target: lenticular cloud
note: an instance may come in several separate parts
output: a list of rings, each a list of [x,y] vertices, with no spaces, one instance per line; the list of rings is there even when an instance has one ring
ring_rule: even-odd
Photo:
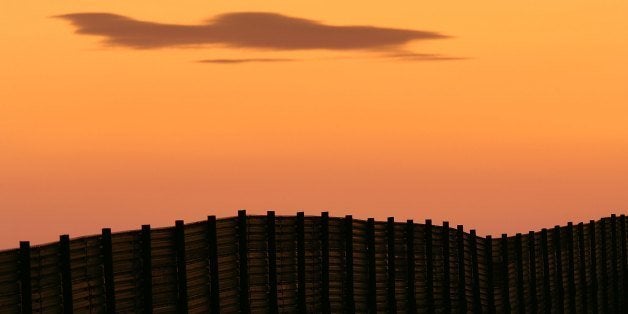
[[[193,46],[215,44],[231,47],[273,50],[300,50],[317,49],[340,50],[393,50],[404,44],[415,40],[440,39],[448,37],[435,32],[367,26],[340,26],[328,25],[307,19],[297,18],[271,13],[244,12],[219,15],[203,24],[193,25],[181,25],[142,21],[119,15],[104,13],[77,13],[58,16],[69,21],[77,27],[77,33],[82,34],[104,36],[106,44],[139,49],[151,49],[178,46]]]

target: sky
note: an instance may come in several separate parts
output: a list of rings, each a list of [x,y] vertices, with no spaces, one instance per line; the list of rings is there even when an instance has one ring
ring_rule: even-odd
[[[270,0],[168,1],[24,1],[0,1],[0,248],[16,247],[21,239],[35,244],[56,241],[61,233],[76,236],[96,234],[105,226],[121,232],[147,223],[155,227],[173,225],[176,218],[191,222],[206,219],[206,215],[234,216],[240,208],[257,215],[273,209],[279,214],[330,212],[333,217],[351,214],[356,218],[434,220],[477,230],[480,235],[522,232],[628,212],[628,61],[628,1],[404,1],[369,2],[348,0],[334,2]]]

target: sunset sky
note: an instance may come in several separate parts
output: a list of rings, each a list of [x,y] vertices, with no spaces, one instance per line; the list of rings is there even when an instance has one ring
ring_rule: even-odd
[[[72,237],[99,233],[103,226],[118,231],[138,228],[142,223],[165,227],[176,220],[199,221],[208,215],[233,216],[239,208],[258,215],[270,209],[282,214],[330,212],[333,216],[352,214],[357,218],[433,219],[437,225],[443,220],[477,229],[481,235],[520,232],[628,212],[628,2],[622,1],[370,1],[347,0],[330,2],[273,0],[185,1],[27,1],[0,1],[0,248],[17,247],[19,239],[40,243],[58,240],[58,234],[69,233]]]

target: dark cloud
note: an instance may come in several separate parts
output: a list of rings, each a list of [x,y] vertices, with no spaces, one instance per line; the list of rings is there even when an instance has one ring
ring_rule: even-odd
[[[247,59],[210,59],[200,60],[197,62],[202,63],[206,63],[229,64],[251,63],[255,62],[269,63],[276,62],[284,62],[295,61],[294,59],[290,59],[268,58],[249,58]]]
[[[181,25],[142,21],[119,15],[104,13],[77,13],[58,16],[69,21],[77,27],[77,33],[104,36],[107,44],[142,49],[147,49],[176,46],[218,44],[233,47],[282,50],[317,49],[346,50],[358,49],[373,50],[381,50],[394,49],[413,40],[440,39],[448,37],[435,32],[367,26],[336,26],[323,24],[312,20],[297,18],[271,13],[244,12],[224,14],[199,25]]]

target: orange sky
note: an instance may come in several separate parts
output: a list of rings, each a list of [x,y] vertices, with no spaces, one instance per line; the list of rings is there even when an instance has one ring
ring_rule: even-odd
[[[117,231],[137,228],[140,224],[169,225],[176,219],[202,220],[209,214],[230,216],[243,207],[253,214],[272,209],[283,215],[301,210],[313,215],[325,210],[336,216],[352,213],[357,218],[396,216],[399,220],[432,218],[479,229],[480,234],[523,231],[628,212],[628,61],[628,3],[624,1],[540,1],[521,3],[498,1],[368,2],[352,0],[329,3],[314,1],[95,1],[1,1],[0,6],[0,248],[17,246],[17,241],[50,242],[63,232],[75,236],[98,233],[103,226]],[[206,25],[221,15],[246,12],[263,12],[304,19],[334,35],[346,25],[433,32],[450,38],[413,40],[388,47],[356,49],[283,49],[233,45],[236,34],[218,43],[157,47],[133,47],[108,43],[103,36],[76,33],[78,26],[55,16],[87,12],[115,14],[140,21],[172,25]],[[407,53],[432,56],[413,60],[394,56]],[[298,39],[285,37],[286,46]],[[223,63],[225,59],[249,62]]]

